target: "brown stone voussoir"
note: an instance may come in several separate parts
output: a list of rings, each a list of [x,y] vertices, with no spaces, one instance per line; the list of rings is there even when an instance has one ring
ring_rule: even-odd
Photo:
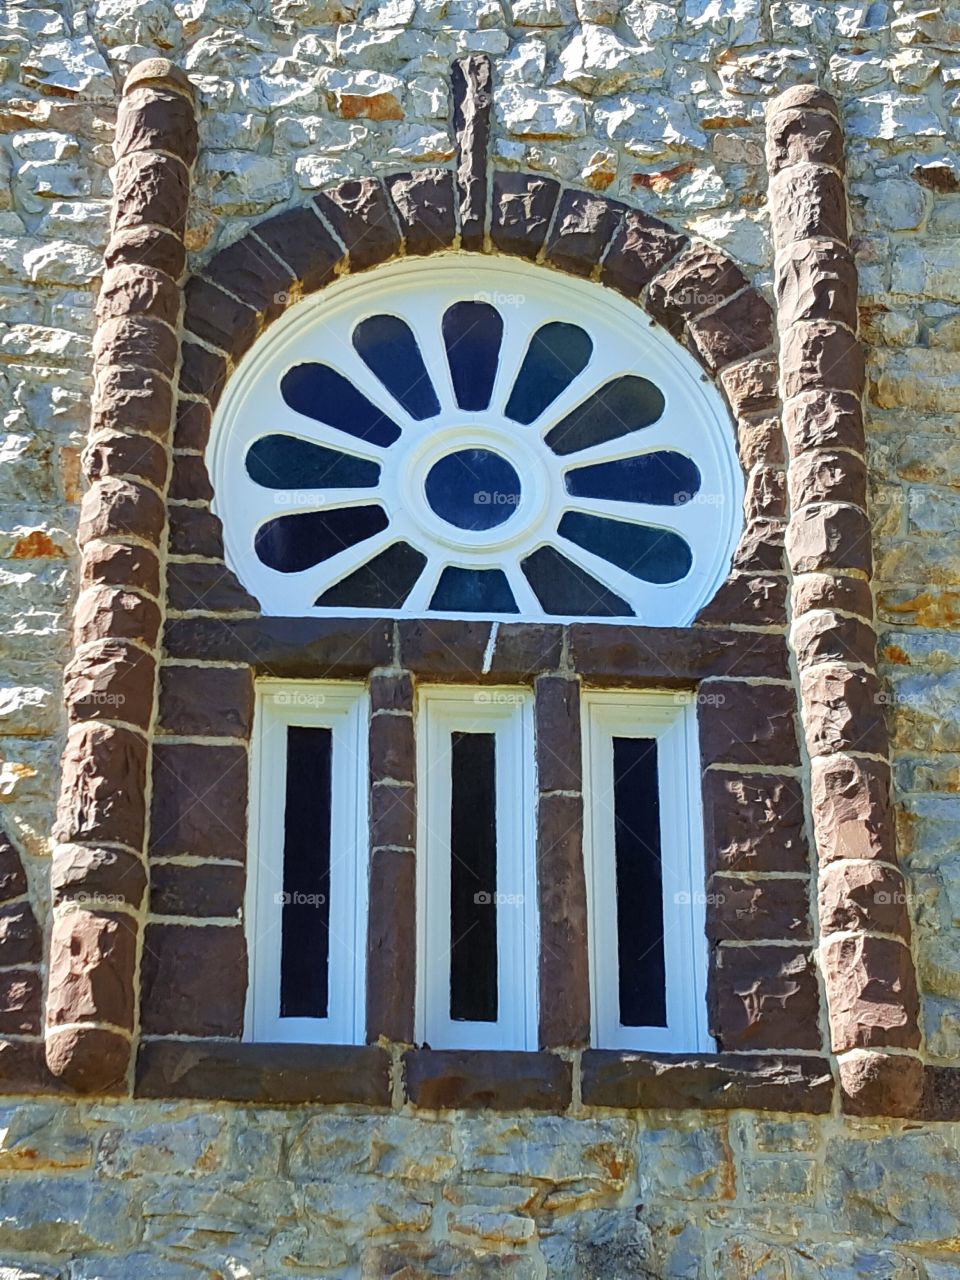
[[[194,275],[187,284],[185,294],[184,326],[188,332],[223,352],[236,362],[250,346],[258,334],[261,322],[256,311],[225,292],[214,283]]]
[[[453,174],[447,169],[427,168],[413,173],[401,173],[388,176],[385,181],[402,233],[407,254],[421,256],[453,246],[457,233]]]
[[[679,254],[687,243],[687,238],[662,221],[638,210],[628,209],[622,219],[602,263],[600,281],[631,298],[639,297],[655,275]]]
[[[744,501],[744,512],[748,520],[756,518],[775,520],[782,520],[786,515],[786,478],[782,466],[758,464],[749,472]]]
[[[38,964],[41,960],[42,950],[41,936],[34,912],[29,902],[18,902],[0,905],[0,968],[5,969],[15,966]]]
[[[16,847],[5,831],[0,828],[0,903],[27,895],[28,886],[20,855]]]
[[[833,1051],[839,1054],[851,1049],[884,1047],[917,1048],[920,1042],[916,981],[910,948],[903,943],[891,938],[860,935],[839,936],[822,942],[820,952],[828,1005]]]
[[[256,236],[249,234],[219,252],[203,270],[204,278],[235,297],[258,314],[261,322],[268,323],[279,316],[292,299],[291,291],[297,278],[293,269],[279,261],[272,251]]]
[[[780,572],[784,571],[784,540],[787,526],[781,517],[755,516],[747,519],[733,556],[733,569],[739,573]]]
[[[772,347],[774,333],[773,318],[769,303],[755,288],[745,290],[717,308],[704,314],[690,316],[686,325],[686,332],[689,343],[707,369],[713,372]]]
[[[688,319],[721,304],[745,287],[749,283],[740,269],[723,253],[701,242],[694,242],[653,280],[647,292],[647,309],[675,336],[679,338]]]
[[[534,260],[538,256],[545,242],[560,191],[560,183],[543,175],[508,171],[495,171],[493,185],[493,206],[490,235],[494,247],[500,251]]]
[[[224,356],[215,352],[209,351],[198,343],[185,341],[181,345],[182,360],[179,385],[182,392],[188,395],[203,397],[213,409],[218,402],[227,376],[227,363]]]
[[[400,233],[393,215],[390,201],[382,182],[372,178],[350,178],[315,197],[315,203],[348,251],[350,270],[368,269],[398,255],[402,247]]]
[[[193,449],[203,452],[207,447],[212,421],[210,406],[203,400],[181,399],[177,403],[176,419],[173,444],[175,449]]]
[[[626,210],[623,204],[597,195],[568,188],[562,193],[546,247],[545,260],[555,267],[575,275],[589,277],[597,267]]]
[[[712,600],[705,605],[696,618],[696,625],[711,626],[726,624],[764,627],[785,625],[787,585],[786,577],[769,574],[734,572],[723,583]]]
[[[735,417],[756,413],[768,412],[779,404],[779,367],[775,355],[768,354],[749,358],[720,371],[720,381]]]
[[[249,594],[236,577],[224,564],[216,561],[197,560],[193,561],[172,561],[168,564],[167,583],[167,602],[169,609],[178,612],[202,611],[225,614],[259,612],[259,603]]]
[[[206,506],[190,506],[173,503],[169,509],[169,549],[172,556],[196,556],[211,559],[224,560],[224,550],[222,526],[220,519]]]
[[[312,208],[302,207],[289,210],[257,224],[253,235],[289,266],[303,293],[309,294],[333,280],[337,268],[345,261],[345,253]]]

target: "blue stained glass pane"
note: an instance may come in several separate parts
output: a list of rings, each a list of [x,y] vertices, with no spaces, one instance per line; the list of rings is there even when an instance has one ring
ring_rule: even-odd
[[[259,438],[248,450],[246,464],[248,474],[255,483],[270,489],[312,489],[344,487],[371,487],[378,483],[380,471],[378,464],[287,435],[275,434]]]
[[[627,375],[615,379],[590,396],[547,433],[545,441],[556,454],[564,456],[623,436],[654,423],[661,417],[665,404],[664,396],[653,383],[639,376]]]
[[[503,331],[503,320],[495,308],[488,303],[465,301],[453,305],[445,312],[442,323],[443,336],[457,403],[463,410],[478,411],[486,409],[490,402],[497,371]]]
[[[542,327],[532,338],[506,408],[506,416],[512,420],[527,425],[533,422],[572,382],[587,365],[592,354],[593,344],[588,334],[577,326],[560,322],[553,322]]]
[[[355,349],[368,367],[409,414],[416,420],[422,420],[439,414],[440,407],[414,335],[408,324],[397,316],[377,315],[360,322],[354,330],[352,340]]]
[[[293,366],[282,378],[280,388],[283,399],[292,410],[358,438],[380,446],[388,446],[401,436],[399,427],[368,400],[341,374],[326,365],[311,362]]]
[[[510,518],[519,503],[521,490],[519,477],[511,464],[497,454],[481,449],[464,449],[441,458],[430,470],[425,483],[425,492],[431,508],[442,518],[457,527],[466,530],[484,530],[498,526]]]
[[[426,557],[407,543],[396,542],[324,592],[316,601],[316,605],[379,609],[400,608],[426,565]]]
[[[660,584],[676,582],[686,576],[692,564],[692,554],[686,541],[673,531],[579,512],[568,512],[562,517],[558,530],[560,535],[613,564],[639,579]]]
[[[430,605],[431,609],[437,611],[476,613],[514,613],[518,612],[507,578],[501,570],[478,570],[447,566],[443,571]]]
[[[566,491],[575,496],[673,506],[684,505],[700,490],[701,478],[698,468],[690,459],[675,451],[665,450],[644,455],[585,466],[568,472],[565,477]]]
[[[330,511],[290,513],[271,520],[258,529],[255,539],[255,549],[260,560],[268,567],[284,573],[296,572],[309,568],[370,537],[384,529],[388,522],[385,512],[379,506],[367,505],[338,508]]]
[[[523,560],[521,569],[545,612],[552,615],[603,617],[633,617],[633,611],[629,604],[593,576],[551,547],[541,547]]]

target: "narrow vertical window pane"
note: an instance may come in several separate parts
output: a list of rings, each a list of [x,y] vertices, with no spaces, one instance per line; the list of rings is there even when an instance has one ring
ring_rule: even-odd
[[[450,1016],[452,1020],[495,1022],[498,1016],[498,977],[497,966],[495,734],[456,732],[451,734],[451,899]]]
[[[665,976],[657,744],[650,738],[613,738],[615,841],[620,1014],[622,1026],[661,1027],[667,1026]]]
[[[328,1013],[329,902],[332,734],[329,728],[292,727],[287,728],[287,768],[284,825],[280,1016],[324,1018]]]

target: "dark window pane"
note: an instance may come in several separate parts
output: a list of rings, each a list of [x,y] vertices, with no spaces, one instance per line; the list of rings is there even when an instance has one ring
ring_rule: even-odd
[[[594,393],[556,425],[545,437],[547,444],[558,455],[567,455],[618,438],[656,422],[662,414],[665,404],[664,397],[657,387],[645,378],[629,375],[616,379]]]
[[[460,450],[442,457],[431,469],[425,483],[426,497],[431,507],[440,517],[459,528],[469,530],[487,530],[503,523],[515,512],[520,499],[521,485],[516,470],[506,459],[488,450],[475,448]]]
[[[439,414],[439,405],[423,361],[415,336],[406,322],[396,316],[378,315],[364,320],[355,328],[352,341],[355,349],[370,369],[413,418],[420,420]]]
[[[626,571],[636,578],[655,583],[672,583],[685,577],[692,565],[692,553],[684,539],[672,531],[578,512],[568,512],[562,517],[558,530],[560,535]]]
[[[545,612],[556,615],[623,617],[633,616],[633,610],[626,602],[594,577],[551,547],[541,547],[522,562],[521,568]]]
[[[284,573],[296,572],[309,568],[370,537],[384,529],[388,522],[385,512],[378,506],[368,505],[338,508],[330,511],[291,513],[269,521],[258,530],[255,539],[255,547],[258,557],[266,566]]]
[[[327,487],[369,487],[378,484],[380,469],[378,464],[287,435],[275,434],[259,438],[248,450],[246,461],[247,473],[256,484],[273,489],[315,489]]]
[[[328,366],[317,363],[306,363],[290,368],[281,380],[281,394],[286,404],[294,411],[376,445],[387,446],[399,438],[400,428],[368,400],[342,375]]]
[[[430,605],[431,610],[473,613],[514,613],[518,612],[507,578],[501,570],[478,570],[447,566],[442,573]]]
[[[685,504],[699,491],[701,480],[699,470],[693,462],[678,452],[665,450],[644,455],[585,466],[568,472],[565,478],[567,492],[577,496],[674,506]]]
[[[624,1026],[666,1026],[666,1001],[663,920],[660,823],[656,740],[633,738],[613,738],[615,838],[620,1017]]]
[[[280,1017],[326,1017],[328,1009],[329,907],[332,733],[328,728],[289,727],[287,731],[287,772],[285,796],[280,1001]]]
[[[560,322],[544,325],[532,339],[506,408],[506,417],[525,425],[532,423],[572,382],[587,365],[592,354],[593,344],[587,333],[577,326]]]
[[[445,312],[442,323],[442,332],[458,407],[467,410],[479,411],[488,408],[497,372],[504,323],[496,309],[488,303],[468,301],[454,304]]]
[[[451,934],[450,957],[450,1016],[452,1020],[494,1022],[498,1014],[496,874],[497,851],[496,830],[495,735],[490,733],[456,733],[451,734]]]
[[[426,565],[426,557],[407,543],[398,541],[323,593],[316,601],[316,605],[362,608],[394,609],[401,606]]]

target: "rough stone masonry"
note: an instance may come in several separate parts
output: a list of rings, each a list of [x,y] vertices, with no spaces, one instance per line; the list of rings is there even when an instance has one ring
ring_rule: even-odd
[[[1,18],[0,343],[4,429],[0,445],[0,733],[0,818],[11,840],[0,851],[0,1077],[9,1082],[0,1130],[0,1275],[24,1279],[439,1275],[727,1277],[941,1280],[960,1274],[955,1066],[960,1039],[960,732],[957,713],[960,501],[956,417],[960,364],[960,166],[960,9],[902,2],[840,5],[727,0],[619,4],[616,0],[406,0],[372,3],[93,0],[88,4],[10,6]],[[75,921],[50,902],[70,881],[50,877],[63,747],[125,733],[68,718],[62,694],[77,652],[106,627],[96,585],[133,588],[122,610],[134,646],[159,626],[150,545],[164,546],[167,467],[162,448],[138,457],[143,491],[158,498],[131,553],[103,555],[111,527],[80,515],[84,490],[123,445],[117,438],[87,446],[95,379],[111,362],[94,334],[114,305],[126,315],[111,201],[142,177],[119,157],[144,145],[116,124],[121,86],[133,68],[159,56],[173,62],[199,103],[199,141],[185,222],[148,264],[158,275],[140,304],[163,325],[176,326],[178,302],[165,282],[199,270],[271,216],[299,208],[342,181],[439,168],[459,173],[464,247],[491,197],[481,175],[458,169],[458,134],[478,126],[452,113],[450,63],[486,54],[493,69],[489,146],[494,169],[538,174],[653,216],[727,254],[776,308],[784,353],[787,314],[857,330],[866,355],[863,435],[848,412],[814,440],[790,404],[810,393],[786,383],[791,508],[847,519],[866,502],[873,539],[873,565],[816,562],[839,545],[822,522],[792,554],[793,647],[801,679],[827,680],[819,705],[849,707],[851,683],[867,684],[890,741],[879,740],[871,776],[834,779],[845,845],[809,910],[856,968],[878,941],[916,966],[920,1036],[884,1046],[893,1067],[927,1066],[925,1099],[913,1120],[850,1117],[817,1072],[799,1073],[778,1102],[735,1073],[674,1084],[602,1075],[572,1050],[571,1094],[560,1115],[518,1094],[501,1112],[458,1106],[391,1067],[374,1102],[321,1105],[258,1074],[237,1102],[81,1097],[43,1072],[43,1002],[52,937],[72,936]],[[812,297],[792,286],[807,276],[771,225],[770,176],[799,160],[788,129],[782,155],[765,153],[768,104],[798,84],[817,85],[834,97],[846,147],[833,154],[828,120],[822,165],[844,173],[850,227],[825,193],[804,242],[839,284]],[[836,904],[863,899],[865,886],[892,899],[877,940],[859,917],[837,919]],[[824,641],[803,619],[827,610],[843,633],[842,671],[824,675]],[[869,804],[893,785],[899,870],[888,856],[893,833],[868,821]],[[805,723],[814,790],[837,764]],[[859,278],[859,317],[836,312],[848,289],[847,235]],[[156,691],[131,686],[129,710],[150,726]],[[79,948],[107,948],[117,907]],[[158,376],[170,381],[177,353],[154,347]],[[787,459],[760,458],[770,484]],[[137,928],[184,928],[144,916]],[[124,645],[103,655],[122,669]],[[803,346],[797,369],[820,358]]]

